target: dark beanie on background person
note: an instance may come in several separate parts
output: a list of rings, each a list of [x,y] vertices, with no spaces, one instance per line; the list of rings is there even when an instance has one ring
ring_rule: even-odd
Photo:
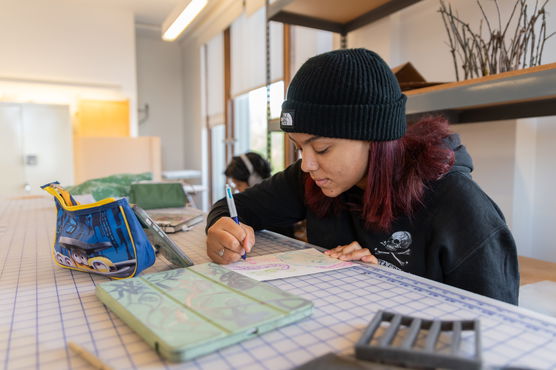
[[[283,102],[280,123],[282,131],[303,133],[327,137],[374,141],[386,141],[399,139],[404,135],[406,127],[405,105],[406,97],[401,91],[398,81],[388,66],[378,54],[366,49],[343,49],[329,52],[315,56],[306,61],[295,75],[287,91],[287,99]]]

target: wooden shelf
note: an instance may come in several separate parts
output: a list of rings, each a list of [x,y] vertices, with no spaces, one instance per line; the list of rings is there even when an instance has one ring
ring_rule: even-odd
[[[344,35],[351,31],[389,15],[422,0],[345,0],[341,1],[335,0],[277,0],[270,5],[267,14],[267,19],[274,21],[335,32]]]
[[[405,91],[408,98],[406,111],[409,121],[414,121],[423,115],[439,113],[444,114],[453,123],[464,123],[556,115],[556,63],[454,83],[448,83],[420,89]],[[268,6],[267,19],[280,22],[335,32],[345,35],[349,32],[420,1],[420,0],[277,0]]]
[[[408,97],[406,111],[409,121],[414,121],[425,114],[438,113],[444,114],[453,123],[463,123],[522,118],[556,115],[556,63],[464,81],[433,86],[404,92]]]

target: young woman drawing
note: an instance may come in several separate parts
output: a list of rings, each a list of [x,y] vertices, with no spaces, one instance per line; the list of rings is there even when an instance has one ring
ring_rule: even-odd
[[[406,129],[405,101],[395,77],[384,61],[374,52],[362,49],[332,51],[309,59],[295,75],[282,106],[281,127],[302,154],[302,159],[276,175],[236,196],[236,204],[241,223],[237,225],[229,218],[226,203],[221,200],[214,205],[208,217],[207,228],[207,253],[214,262],[225,264],[239,260],[242,254],[251,250],[255,241],[253,230],[290,224],[307,218],[307,235],[310,243],[329,249],[326,254],[344,260],[355,260],[388,266],[517,305],[519,277],[515,243],[499,208],[471,178],[472,162],[458,136],[449,132],[447,121],[441,118],[425,118]]]

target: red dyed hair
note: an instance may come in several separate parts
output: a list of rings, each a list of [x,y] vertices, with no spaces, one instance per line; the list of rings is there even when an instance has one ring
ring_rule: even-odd
[[[449,171],[454,162],[454,152],[441,141],[450,134],[447,120],[441,116],[427,117],[408,127],[405,135],[397,140],[382,142],[370,142],[367,181],[360,210],[368,228],[388,232],[396,217],[404,215],[411,216],[418,205],[421,205],[427,182],[438,179]],[[315,183],[310,176],[306,175],[305,192],[306,205],[316,214],[322,217],[330,212],[337,212],[346,205],[341,203],[340,197],[328,198]]]

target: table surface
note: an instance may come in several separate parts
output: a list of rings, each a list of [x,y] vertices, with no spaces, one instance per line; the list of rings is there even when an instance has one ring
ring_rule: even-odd
[[[275,369],[290,368],[329,352],[352,353],[354,344],[375,313],[382,309],[430,319],[479,319],[481,323],[481,341],[484,361],[490,365],[510,365],[537,368],[556,369],[556,319],[401,272],[381,267],[362,265],[342,270],[271,281],[274,286],[313,301],[315,310],[310,318],[185,363],[177,364],[164,361],[131,329],[96,299],[94,286],[108,280],[104,277],[59,268],[52,260],[50,251],[54,236],[55,210],[51,199],[36,198],[0,201],[0,366],[7,369],[28,368],[57,369],[90,367],[81,358],[67,349],[67,342],[71,340],[86,348],[114,368],[210,368]],[[192,231],[173,234],[173,238],[196,263],[207,262],[204,231],[200,223]],[[270,233],[259,233],[253,256],[305,247],[303,243]],[[159,257],[156,264],[143,273],[162,271],[172,267]]]
[[[523,256],[519,256],[520,276],[520,285],[524,285],[546,280],[556,282],[556,263],[550,262],[528,257]]]

